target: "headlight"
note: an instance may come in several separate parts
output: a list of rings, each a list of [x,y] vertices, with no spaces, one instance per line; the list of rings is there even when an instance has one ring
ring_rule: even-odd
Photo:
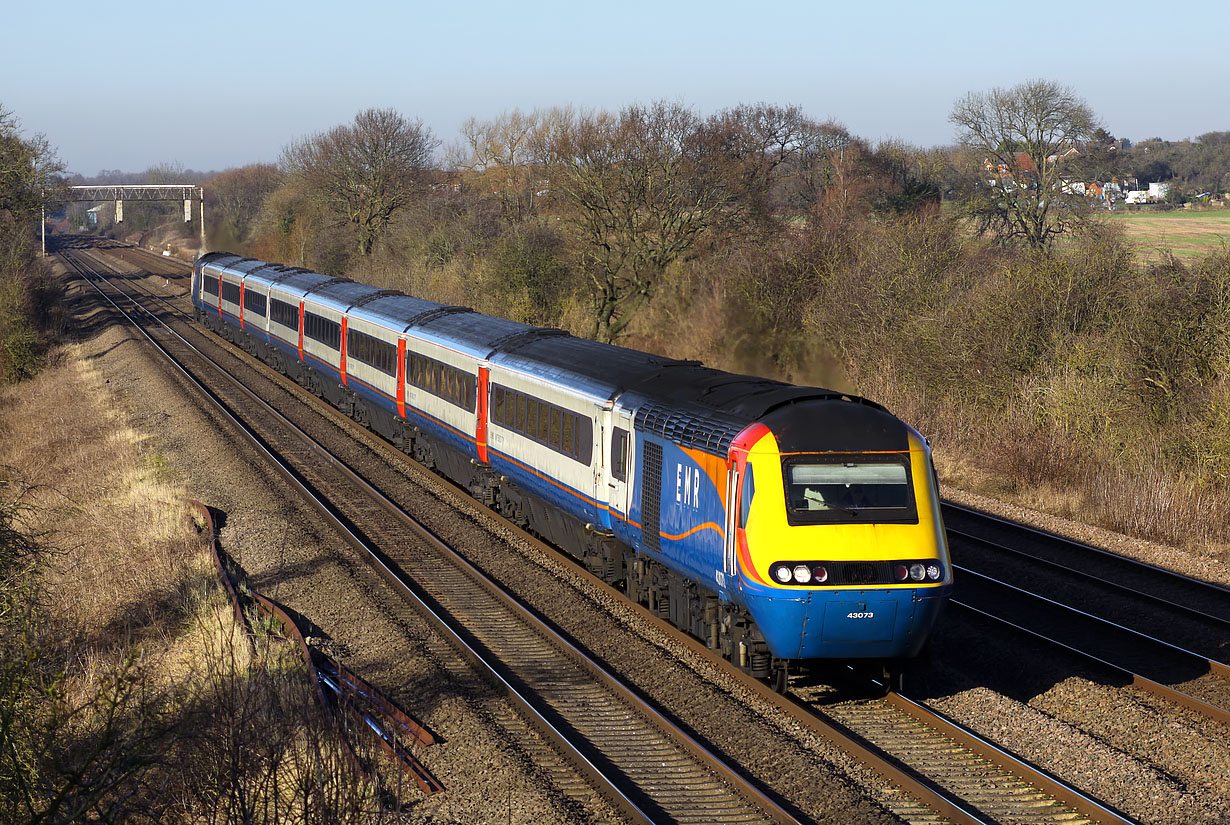
[[[795,567],[793,571],[793,577],[796,582],[800,584],[807,584],[811,579],[811,570],[805,565],[800,564]]]
[[[774,578],[779,582],[783,584],[790,583],[792,576],[792,571],[787,567],[783,565],[778,565],[773,571]]]
[[[914,581],[923,581],[926,575],[926,570],[924,565],[920,563],[915,563],[910,565],[909,570],[910,579]]]
[[[941,567],[938,563],[932,563],[927,565],[926,571],[928,579],[935,581],[940,581],[943,575],[943,571]]]

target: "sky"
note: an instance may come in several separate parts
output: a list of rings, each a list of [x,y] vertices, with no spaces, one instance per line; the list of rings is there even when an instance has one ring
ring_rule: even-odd
[[[1025,5],[981,2],[813,0],[787,5],[684,0],[461,2],[208,0],[196,2],[15,2],[4,13],[0,40],[0,104],[18,116],[24,134],[44,133],[70,171],[91,176],[106,168],[134,172],[167,162],[202,172],[276,160],[287,143],[348,121],[368,107],[392,108],[424,122],[445,145],[455,141],[466,118],[489,119],[508,110],[562,105],[607,110],[661,99],[686,103],[703,116],[742,103],[796,104],[817,120],[833,119],[864,140],[899,139],[918,146],[949,145],[955,136],[947,117],[955,101],[968,93],[1045,78],[1072,87],[1116,137],[1181,139],[1230,128],[1230,1],[1208,0]]]

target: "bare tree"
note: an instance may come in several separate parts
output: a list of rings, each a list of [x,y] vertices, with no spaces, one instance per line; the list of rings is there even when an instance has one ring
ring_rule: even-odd
[[[359,254],[370,255],[375,243],[396,213],[405,208],[420,189],[438,142],[421,120],[409,120],[394,110],[373,108],[359,113],[352,124],[342,125],[294,143],[284,150],[281,163],[287,172],[301,178],[335,220],[352,225],[357,233]]]
[[[563,114],[543,132],[537,150],[547,170],[551,201],[578,235],[583,247],[581,267],[591,280],[593,317],[590,335],[606,342],[618,338],[652,293],[668,265],[689,255],[703,238],[726,217],[731,188],[718,154],[712,151],[704,125],[685,105],[660,102],[647,106],[630,106],[614,116],[608,113]]]
[[[979,168],[968,170],[975,177],[961,198],[968,214],[976,220],[979,230],[993,235],[1000,242],[1020,240],[1035,248],[1047,248],[1056,235],[1071,231],[1090,214],[1084,197],[1063,179],[1063,153],[1092,134],[1098,123],[1090,107],[1069,88],[1047,80],[1032,80],[1013,87],[969,94],[955,104],[949,119],[958,129],[958,142],[969,151]]]
[[[0,215],[7,213],[8,217],[17,222],[30,221],[39,214],[44,191],[58,184],[63,167],[46,138],[40,134],[29,137],[22,137],[16,116],[0,103]]]
[[[541,168],[535,163],[534,148],[540,141],[541,134],[548,127],[552,114],[537,110],[527,114],[515,109],[485,122],[470,117],[462,126],[462,143],[453,150],[452,164],[465,172],[470,182],[485,194],[491,194],[498,198],[504,218],[515,222],[534,214]]]
[[[273,164],[251,164],[245,166],[224,171],[206,182],[207,193],[215,211],[220,217],[219,223],[226,237],[218,240],[241,242],[245,240],[254,221],[268,198],[281,182],[281,171]]]
[[[785,106],[760,103],[741,105],[714,115],[707,126],[718,139],[726,159],[738,165],[732,172],[741,183],[742,197],[748,200],[751,215],[763,217],[782,209],[796,213],[808,211],[835,180],[840,157],[851,144],[852,138],[842,126],[832,122],[822,123],[809,118],[798,105]]]

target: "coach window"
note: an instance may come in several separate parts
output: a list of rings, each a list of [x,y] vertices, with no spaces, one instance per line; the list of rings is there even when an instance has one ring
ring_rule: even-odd
[[[530,396],[528,404],[529,412],[527,418],[527,434],[530,438],[539,439],[539,431],[541,430],[545,433],[548,412],[546,406],[543,402]],[[545,441],[545,437],[541,440]]]
[[[266,315],[265,306],[265,297],[261,294],[256,292],[244,286],[244,306],[246,312],[262,316]]]
[[[551,404],[539,401],[539,440],[544,444],[550,444],[552,439],[549,439],[551,423]]]
[[[561,444],[561,411],[557,408],[551,407],[550,412],[548,443],[557,450],[562,449]]]
[[[627,458],[628,432],[621,428],[614,428],[612,435],[611,447],[612,467],[612,476],[621,481],[627,481]]]

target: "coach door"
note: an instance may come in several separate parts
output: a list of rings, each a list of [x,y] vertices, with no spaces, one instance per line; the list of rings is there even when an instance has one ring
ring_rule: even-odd
[[[620,533],[625,532],[628,513],[628,491],[632,483],[632,418],[630,413],[617,405],[606,414],[607,424],[603,429],[603,455],[610,529]]]
[[[737,568],[736,554],[740,487],[740,475],[738,463],[733,460],[728,462],[728,469],[726,485],[726,503],[724,541],[724,555],[723,574],[718,584],[725,589],[733,584]]]

